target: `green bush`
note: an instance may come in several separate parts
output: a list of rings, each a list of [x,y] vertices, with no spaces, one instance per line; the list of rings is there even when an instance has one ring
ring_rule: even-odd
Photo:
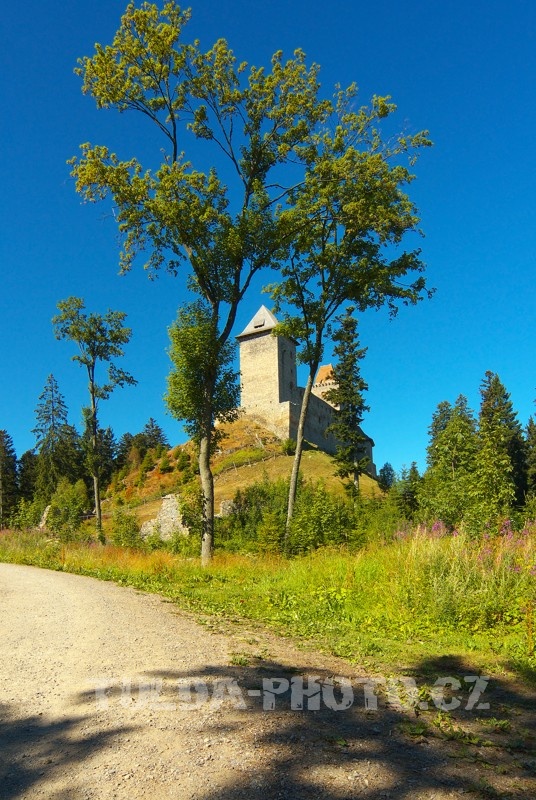
[[[72,541],[80,530],[81,523],[89,505],[86,487],[83,481],[79,480],[75,484],[71,484],[66,478],[62,478],[51,500],[46,520],[46,527],[59,538],[63,541]]]
[[[284,455],[292,456],[295,454],[297,445],[296,441],[290,438],[284,440],[281,445],[281,449]]]
[[[45,501],[36,498],[31,501],[23,499],[20,500],[15,511],[10,520],[10,527],[16,530],[29,530],[33,528],[37,528],[41,520],[45,507]]]
[[[131,511],[119,508],[113,511],[112,531],[111,536],[112,542],[116,545],[127,547],[141,547],[143,543],[140,533],[140,526],[136,517]]]
[[[160,461],[159,468],[161,473],[167,473],[171,472],[173,468],[170,463],[168,454],[165,452]]]

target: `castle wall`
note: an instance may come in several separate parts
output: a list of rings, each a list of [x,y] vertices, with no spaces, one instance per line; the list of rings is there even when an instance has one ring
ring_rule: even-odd
[[[330,454],[335,454],[337,442],[331,434],[326,435],[325,431],[331,423],[333,419],[333,408],[320,398],[313,394],[310,394],[308,411],[305,423],[304,434],[304,438],[309,442],[317,446],[322,450]],[[299,418],[300,409],[304,390],[300,388],[296,416]],[[291,438],[296,438],[298,423],[298,419],[296,419],[296,423],[295,431]]]

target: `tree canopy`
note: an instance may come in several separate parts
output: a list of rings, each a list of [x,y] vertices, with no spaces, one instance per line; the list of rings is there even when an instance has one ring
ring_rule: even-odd
[[[402,189],[413,177],[399,159],[430,143],[425,133],[400,136],[390,143],[382,138],[377,123],[395,110],[388,98],[374,97],[370,107],[355,111],[356,87],[337,88],[332,96],[321,96],[318,64],[308,65],[301,49],[285,60],[280,50],[273,55],[270,68],[239,63],[225,39],[219,39],[205,52],[198,43],[185,41],[184,34],[191,13],[168,1],[161,10],[154,4],[128,5],[111,45],[96,45],[93,56],[80,59],[76,72],[82,79],[82,91],[94,98],[97,107],[141,114],[151,123],[155,132],[155,158],[145,165],[135,156],[121,157],[102,144],[82,143],[81,156],[70,161],[78,192],[90,203],[111,197],[122,240],[120,268],[127,272],[139,257],[151,273],[163,267],[186,278],[185,283],[211,314],[211,356],[223,363],[239,305],[259,270],[304,262],[311,251],[321,258],[330,256],[334,297],[346,296],[348,283],[356,305],[380,304],[393,295],[412,300],[423,288],[422,278],[406,287],[394,282],[422,266],[415,251],[392,259],[382,252],[385,245],[394,245],[418,223],[414,208]],[[210,504],[210,462],[202,464],[206,536],[213,537],[213,509]],[[211,449],[213,409],[205,415],[199,442],[200,465]],[[322,230],[336,247],[323,247]],[[195,418],[185,417],[188,426],[198,424]]]

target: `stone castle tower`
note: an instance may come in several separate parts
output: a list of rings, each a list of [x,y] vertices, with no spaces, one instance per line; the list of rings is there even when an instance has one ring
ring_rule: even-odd
[[[272,335],[272,331],[278,323],[277,319],[265,306],[261,307],[237,339],[239,343],[241,380],[241,408],[282,439],[296,438],[301,405],[304,389],[297,385],[296,342],[285,337]],[[324,393],[334,385],[331,365],[320,366],[313,386],[305,428],[305,439],[327,453],[334,454],[337,444],[335,438],[324,433],[338,410],[323,398]],[[367,436],[363,448],[370,461],[370,474],[375,474],[372,449],[375,443]]]

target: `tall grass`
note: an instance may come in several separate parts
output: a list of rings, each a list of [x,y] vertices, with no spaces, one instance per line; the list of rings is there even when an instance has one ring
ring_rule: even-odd
[[[388,544],[370,544],[354,554],[343,547],[322,548],[290,560],[277,555],[218,553],[209,569],[202,570],[197,561],[162,551],[150,553],[126,548],[81,543],[64,545],[36,534],[9,534],[0,536],[0,559],[90,575],[166,595],[185,608],[218,615],[254,619],[284,632],[313,640],[315,644],[356,661],[366,660],[379,665],[411,664],[433,655],[449,653],[468,654],[490,665],[516,663],[536,669],[531,613],[536,601],[536,530],[532,526],[517,534],[507,529],[502,535],[474,540],[462,534],[449,535],[442,529],[429,530],[421,528],[400,535]]]

